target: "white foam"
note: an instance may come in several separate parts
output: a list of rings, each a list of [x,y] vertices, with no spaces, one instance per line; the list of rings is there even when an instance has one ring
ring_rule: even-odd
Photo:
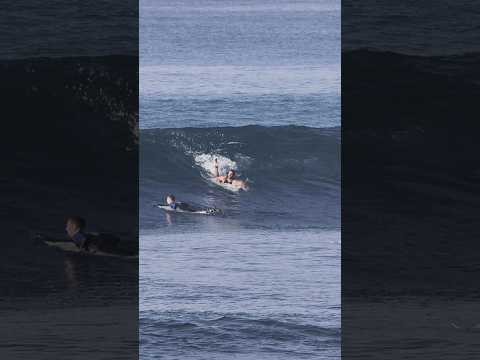
[[[224,156],[217,154],[207,154],[202,153],[194,155],[194,160],[196,165],[202,168],[202,175],[206,180],[227,190],[233,192],[239,192],[240,188],[237,187],[230,184],[218,182],[215,177],[215,158],[218,162],[219,170],[220,175],[224,175],[231,169],[238,170],[237,163],[234,161]]]
[[[215,176],[215,158],[218,162],[219,170],[220,174],[225,174],[230,169],[237,170],[237,163],[230,159],[221,155],[215,154],[205,154],[201,153],[203,154],[198,154],[194,155],[194,162],[213,177]]]

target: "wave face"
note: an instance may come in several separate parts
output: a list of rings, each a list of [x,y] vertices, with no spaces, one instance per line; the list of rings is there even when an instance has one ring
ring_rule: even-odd
[[[343,291],[346,297],[407,294],[419,296],[472,296],[478,289],[474,286],[476,274],[470,270],[476,263],[470,250],[478,245],[478,228],[475,209],[480,206],[479,189],[480,170],[478,165],[479,143],[478,100],[480,96],[480,53],[443,56],[416,56],[367,50],[344,52],[342,67],[344,81],[342,85],[342,154],[344,166],[342,174],[342,243],[343,259],[352,263],[361,259],[362,266],[347,266],[342,273],[342,280],[353,285]],[[438,265],[448,262],[452,271],[439,277]],[[410,254],[413,245],[417,257],[398,255]],[[391,239],[389,246],[385,247],[385,239]],[[368,234],[359,242],[359,234]]]
[[[210,128],[162,129],[142,130],[140,138],[140,182],[141,229],[162,226],[163,217],[159,217],[159,209],[153,208],[152,203],[161,202],[166,193],[174,193],[179,200],[198,205],[221,208],[225,211],[226,222],[234,219],[237,224],[247,227],[288,228],[338,228],[340,212],[340,128],[322,129],[290,126],[274,127],[247,126],[236,128]],[[236,193],[223,188],[210,179],[215,157],[220,162],[220,173],[225,173],[229,167],[236,169],[239,176],[249,182],[250,190]]]
[[[29,309],[47,304],[62,306],[67,303],[97,306],[99,298],[134,301],[137,297],[137,265],[131,260],[131,267],[116,267],[109,259],[91,267],[73,258],[65,268],[69,275],[65,277],[61,252],[32,244],[33,234],[41,233],[60,238],[65,236],[64,218],[76,212],[87,219],[89,231],[112,233],[127,242],[138,244],[138,171],[138,93],[137,58],[125,56],[105,57],[80,57],[53,59],[46,58],[0,61],[0,94],[6,119],[1,136],[2,167],[5,174],[15,174],[1,179],[3,188],[2,199],[3,238],[13,240],[4,242],[4,256],[0,258],[5,267],[0,280],[8,285],[0,289],[0,297],[15,299],[26,297],[41,299],[28,305]],[[115,282],[104,270],[104,266],[115,269],[112,273],[123,281]],[[35,268],[35,280],[27,287],[22,279],[30,279]],[[90,278],[91,273],[103,274],[106,278]],[[121,287],[108,284],[121,283]],[[52,283],[56,290],[52,293]]]
[[[25,331],[2,333],[2,344],[15,344],[22,337],[22,346],[1,346],[1,358],[33,359],[43,352],[53,359],[64,357],[66,346],[73,353],[120,353],[132,357],[138,354],[137,329],[138,279],[138,260],[69,254],[34,241],[34,234],[41,233],[58,238],[65,238],[65,217],[77,213],[86,218],[89,231],[110,232],[136,248],[138,241],[138,147],[137,138],[138,116],[138,58],[125,56],[104,57],[34,58],[19,60],[0,61],[0,92],[3,119],[0,145],[2,156],[2,243],[0,281],[3,285],[0,290],[2,323],[6,329],[28,320],[32,325]],[[37,19],[27,19],[28,33],[41,33]],[[49,4],[37,2],[45,23]],[[41,42],[32,45],[32,51],[50,46]],[[72,309],[83,308],[81,316],[72,316]],[[3,42],[2,54],[9,49],[8,42]],[[70,340],[63,339],[67,327]],[[23,6],[11,2],[7,7]],[[8,21],[23,21],[18,16]],[[9,34],[0,30],[2,39]],[[18,46],[23,47],[17,36],[15,40]],[[126,320],[112,323],[112,318]],[[41,36],[28,37],[36,40]],[[54,45],[49,35],[49,44]]]

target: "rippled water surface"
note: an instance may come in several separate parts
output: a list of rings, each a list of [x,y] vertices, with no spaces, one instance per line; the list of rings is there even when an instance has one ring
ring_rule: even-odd
[[[140,320],[141,355],[145,359],[207,359],[304,359],[339,358],[340,326],[340,234],[334,231],[303,231],[277,232],[256,230],[227,232],[178,233],[169,229],[165,231],[149,231],[141,235],[140,294],[141,299]]]

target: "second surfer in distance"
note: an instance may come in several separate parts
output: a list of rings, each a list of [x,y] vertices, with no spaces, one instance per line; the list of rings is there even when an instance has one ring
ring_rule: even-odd
[[[173,210],[179,210],[191,212],[195,212],[196,210],[188,204],[183,202],[178,202],[173,194],[168,194],[165,199],[167,206],[168,206]]]
[[[248,190],[248,186],[246,182],[242,180],[236,178],[236,174],[235,170],[231,169],[228,170],[226,175],[222,177],[219,173],[218,166],[218,161],[219,160],[215,159],[215,171],[214,175],[216,180],[220,183],[227,184],[229,184],[236,188],[244,190]]]
[[[191,205],[187,203],[177,201],[173,194],[168,194],[165,198],[166,204],[157,204],[156,206],[166,211],[172,211],[186,213],[211,215],[216,214],[220,214],[223,212],[219,209],[215,208],[198,208]]]

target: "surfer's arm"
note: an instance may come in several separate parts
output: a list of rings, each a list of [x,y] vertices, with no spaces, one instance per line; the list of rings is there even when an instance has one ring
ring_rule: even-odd
[[[214,174],[217,179],[219,179],[220,175],[219,176],[218,163],[217,159],[215,159],[215,172]]]
[[[216,158],[215,160],[215,171],[214,175],[217,181],[222,182],[224,182],[226,178],[226,176],[220,176],[218,168],[218,162]]]

